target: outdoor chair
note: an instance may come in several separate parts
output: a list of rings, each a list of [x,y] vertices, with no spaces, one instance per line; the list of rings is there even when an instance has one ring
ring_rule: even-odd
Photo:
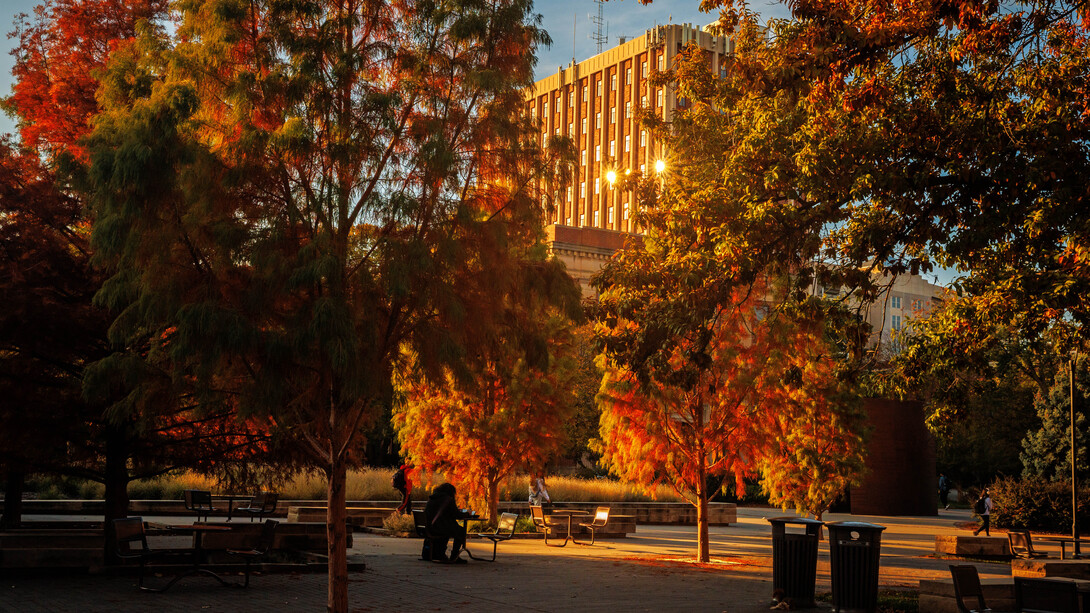
[[[432,536],[427,524],[424,511],[419,509],[413,509],[412,514],[417,535],[423,539],[420,559],[426,561],[433,561],[433,553],[435,549],[433,546],[433,541],[438,539]],[[445,538],[444,541],[444,550],[445,548]]]
[[[955,600],[958,610],[962,613],[984,613],[992,611],[985,603],[983,592],[976,567],[972,565],[950,565],[955,595]],[[966,607],[965,598],[976,598],[976,607]]]
[[[252,563],[259,561],[267,555],[272,548],[274,543],[276,530],[279,522],[271,519],[266,519],[256,545],[253,549],[227,549],[227,553],[237,556],[242,557],[245,563],[245,579],[242,587],[248,587],[250,576]]]
[[[256,517],[270,516],[275,513],[278,501],[278,493],[262,492],[252,498],[247,506],[236,509],[236,512],[249,514],[251,523]]]
[[[591,538],[589,543],[582,543],[578,541],[573,537],[573,542],[582,545],[594,545],[596,529],[602,528],[608,523],[610,507],[597,507],[594,519],[588,523],[580,523],[579,526],[586,528],[591,532]]]
[[[1010,530],[1008,533],[1009,546],[1013,555],[1020,558],[1028,558],[1032,559],[1049,557],[1047,553],[1035,551],[1033,545],[1031,536],[1029,531]]]
[[[493,555],[491,559],[486,561],[494,562],[496,558],[496,554],[498,543],[504,541],[508,540],[513,537],[514,532],[518,517],[516,513],[505,513],[500,514],[499,521],[495,530],[491,532],[479,533],[475,536],[488,539],[493,542]]]
[[[196,551],[192,549],[152,549],[148,546],[144,523],[141,517],[112,519],[114,551],[118,558],[124,561],[137,560],[140,566],[138,586],[142,591],[163,592],[170,588],[182,575],[178,575],[161,588],[152,588],[144,585],[144,579],[147,563],[161,560],[171,556],[188,558],[188,561],[195,561]]]
[[[1077,613],[1081,610],[1079,606],[1078,584],[1072,580],[1040,578],[1015,577],[1015,590],[1016,610],[1025,613]]]
[[[204,516],[204,521],[207,521],[210,512],[219,512],[212,504],[211,492],[202,490],[184,490],[184,501],[185,509],[194,512],[199,523]]]
[[[544,533],[544,541],[546,546],[557,547],[565,547],[571,537],[570,530],[565,534],[565,538],[563,543],[559,545],[549,543],[549,532],[552,527],[558,525],[554,523],[545,515],[543,507],[539,505],[530,505],[532,520],[536,527]],[[570,525],[570,515],[569,517],[569,527]]]

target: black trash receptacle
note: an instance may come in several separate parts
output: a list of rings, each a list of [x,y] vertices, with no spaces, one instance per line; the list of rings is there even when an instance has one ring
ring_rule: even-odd
[[[824,522],[807,518],[785,517],[767,519],[772,525],[773,575],[773,590],[777,592],[782,591],[783,598],[789,599],[793,607],[814,607],[817,554],[821,527]],[[787,532],[788,524],[803,527],[803,532]]]
[[[829,529],[830,567],[833,608],[837,612],[854,611],[874,612],[877,608],[877,598],[881,536],[884,526],[861,522],[831,522],[826,524]]]

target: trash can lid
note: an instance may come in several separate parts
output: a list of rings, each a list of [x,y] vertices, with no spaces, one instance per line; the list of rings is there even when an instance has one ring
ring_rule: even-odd
[[[766,519],[771,523],[797,524],[804,525],[824,525],[824,522],[814,519],[801,517],[787,516],[782,517],[768,518]]]
[[[840,522],[829,522],[825,524],[826,526],[850,529],[855,530],[861,529],[868,530],[884,530],[887,528],[881,525],[863,522],[847,521],[842,521]]]

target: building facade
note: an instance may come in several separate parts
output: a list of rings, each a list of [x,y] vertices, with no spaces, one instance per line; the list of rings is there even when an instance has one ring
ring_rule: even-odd
[[[734,50],[732,41],[686,24],[660,25],[633,39],[579,63],[573,63],[536,83],[526,96],[526,111],[537,124],[542,148],[552,136],[567,136],[576,144],[578,168],[574,183],[558,196],[556,208],[548,213],[547,231],[554,253],[563,261],[588,296],[594,292],[585,283],[609,257],[602,249],[619,249],[625,239],[617,233],[634,233],[635,192],[615,189],[609,177],[638,171],[644,175],[662,171],[663,149],[639,123],[636,111],[645,107],[668,121],[683,100],[678,100],[672,87],[651,87],[647,80],[653,69],[664,70],[672,66],[675,56],[692,41],[709,53],[711,67],[720,68],[723,58]]]

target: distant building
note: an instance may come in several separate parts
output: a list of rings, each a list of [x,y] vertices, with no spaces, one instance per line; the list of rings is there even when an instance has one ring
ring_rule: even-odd
[[[876,346],[881,354],[887,358],[900,350],[900,339],[912,319],[923,316],[942,303],[943,295],[946,291],[943,287],[930,283],[920,276],[904,274],[894,278],[888,275],[884,275],[876,281],[889,287],[882,295],[881,300],[867,306],[863,315],[872,328],[870,346]],[[815,284],[810,288],[813,295],[834,299],[842,295],[842,288],[822,286]]]
[[[709,53],[712,68],[718,73],[726,55],[733,52],[733,41],[685,24],[660,25],[633,39],[576,64],[558,70],[556,74],[538,81],[527,94],[527,111],[538,123],[542,147],[551,136],[568,136],[575,142],[579,159],[577,178],[560,198],[548,221],[547,232],[553,252],[567,265],[570,273],[580,281],[585,295],[594,295],[586,281],[601,268],[610,255],[624,244],[625,234],[639,232],[634,223],[635,192],[615,190],[607,178],[611,170],[618,176],[637,171],[645,175],[661,172],[665,152],[647,131],[640,129],[635,112],[641,107],[649,108],[668,121],[685,100],[677,100],[672,87],[653,88],[646,82],[652,69],[665,70],[672,65],[675,56],[692,40]]]

